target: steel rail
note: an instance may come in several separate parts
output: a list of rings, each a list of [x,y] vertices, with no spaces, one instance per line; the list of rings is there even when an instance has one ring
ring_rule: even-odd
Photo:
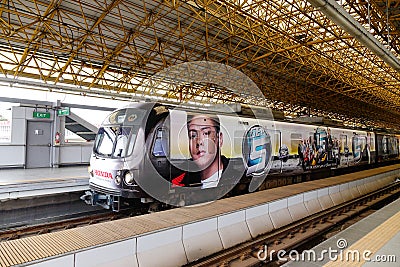
[[[214,254],[194,262],[190,263],[184,266],[198,267],[201,266],[227,266],[231,265],[238,266],[255,266],[265,264],[271,261],[260,261],[257,256],[260,250],[267,246],[269,251],[289,250],[300,246],[316,236],[325,233],[340,223],[343,222],[376,204],[383,201],[391,196],[400,194],[400,183],[393,183],[385,187],[357,198],[314,214],[271,232],[259,236],[252,240]]]

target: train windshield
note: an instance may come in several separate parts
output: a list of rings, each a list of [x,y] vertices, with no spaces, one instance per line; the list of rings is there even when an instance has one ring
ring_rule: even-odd
[[[118,126],[112,126],[108,127],[101,127],[99,130],[95,140],[94,150],[95,154],[106,157],[117,158],[122,158],[127,156],[131,154],[132,152],[136,137],[137,132],[136,127]]]

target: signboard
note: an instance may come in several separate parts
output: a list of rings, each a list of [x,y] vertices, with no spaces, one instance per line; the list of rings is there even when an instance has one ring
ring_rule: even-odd
[[[46,119],[50,119],[50,112],[38,112],[34,111],[33,114],[33,118],[39,118],[43,119],[44,118]]]
[[[57,115],[60,116],[66,116],[70,115],[70,107],[63,107],[57,110]]]

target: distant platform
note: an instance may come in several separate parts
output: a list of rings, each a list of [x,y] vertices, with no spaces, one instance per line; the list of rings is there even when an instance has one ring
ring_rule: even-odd
[[[33,197],[43,195],[62,193],[87,190],[89,187],[89,175],[87,170],[87,166],[78,166],[74,167],[51,168],[21,169],[0,169],[0,200],[4,201],[5,200],[29,197]]]

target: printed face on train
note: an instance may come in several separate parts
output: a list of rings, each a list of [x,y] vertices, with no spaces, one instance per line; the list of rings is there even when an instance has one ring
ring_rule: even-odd
[[[193,160],[199,168],[199,170],[203,170],[208,167],[214,164],[218,160],[217,155],[218,155],[223,141],[222,134],[219,130],[219,123],[215,119],[211,118],[206,115],[196,115],[188,119],[188,125],[189,149],[191,156]]]

